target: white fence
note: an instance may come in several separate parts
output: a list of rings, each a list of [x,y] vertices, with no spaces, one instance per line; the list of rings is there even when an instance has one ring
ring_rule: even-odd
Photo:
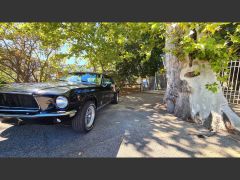
[[[240,68],[240,61],[238,60],[236,61],[230,61],[228,68],[228,71],[224,71],[220,74],[223,76],[227,76],[227,81],[223,83],[221,83],[222,85],[223,90],[224,94],[227,99],[229,103],[234,104],[240,104]]]

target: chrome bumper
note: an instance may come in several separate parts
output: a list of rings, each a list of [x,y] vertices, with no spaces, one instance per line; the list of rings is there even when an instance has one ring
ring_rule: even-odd
[[[11,114],[1,113],[0,111],[0,117],[3,118],[36,118],[51,117],[55,117],[66,116],[73,117],[76,113],[78,111],[74,110],[71,110],[73,111],[59,111],[52,113],[41,113],[32,115],[24,114]]]

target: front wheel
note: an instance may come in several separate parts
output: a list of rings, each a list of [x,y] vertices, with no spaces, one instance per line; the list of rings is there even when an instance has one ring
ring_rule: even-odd
[[[96,112],[96,108],[95,104],[91,101],[89,101],[85,103],[81,109],[79,109],[79,110],[75,116],[72,121],[72,126],[73,130],[77,131],[78,132],[85,133],[90,131],[93,127],[95,120]]]

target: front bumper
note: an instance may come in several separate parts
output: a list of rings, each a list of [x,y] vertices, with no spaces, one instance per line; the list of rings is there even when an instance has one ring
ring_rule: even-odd
[[[71,110],[73,111],[59,111],[52,113],[40,113],[31,115],[27,114],[15,114],[1,113],[0,111],[0,117],[3,118],[38,118],[55,117],[59,117],[66,116],[73,117],[76,113],[78,111],[74,110]]]

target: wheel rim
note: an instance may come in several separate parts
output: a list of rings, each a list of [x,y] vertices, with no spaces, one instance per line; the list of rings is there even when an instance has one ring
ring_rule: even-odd
[[[119,98],[118,93],[116,95],[116,100],[118,103]]]
[[[89,106],[86,112],[85,119],[85,123],[87,128],[90,128],[93,124],[95,117],[95,108],[93,106]]]

